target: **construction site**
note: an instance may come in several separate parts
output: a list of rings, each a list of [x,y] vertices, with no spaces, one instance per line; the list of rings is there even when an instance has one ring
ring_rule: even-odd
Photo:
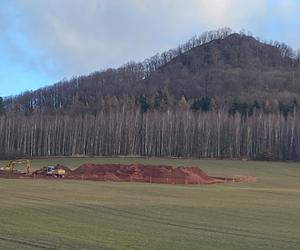
[[[256,178],[251,176],[220,177],[210,176],[199,168],[197,167],[178,167],[159,165],[127,164],[83,164],[77,168],[73,169],[69,167],[61,165],[51,166],[44,166],[37,170],[32,170],[31,164],[30,160],[15,160],[17,161],[12,161],[5,167],[0,167],[0,178],[21,178],[34,179],[38,178],[43,179],[85,180],[98,181],[125,182],[139,182],[165,184],[179,184],[183,185],[194,184],[207,184],[248,182],[246,183],[256,182]],[[19,166],[17,170],[17,165],[23,165],[23,171]]]

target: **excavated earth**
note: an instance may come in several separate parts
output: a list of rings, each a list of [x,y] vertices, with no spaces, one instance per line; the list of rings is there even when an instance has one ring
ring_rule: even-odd
[[[160,183],[163,184],[209,184],[231,182],[256,182],[256,177],[241,177],[233,178],[211,177],[209,176],[203,171],[197,167],[186,167],[160,166],[136,164],[127,165],[121,164],[84,164],[74,170],[64,166],[58,165],[59,168],[66,170],[65,179],[82,180],[107,181],[132,182]],[[5,174],[0,172],[0,177],[7,178],[51,178],[53,177],[46,176],[44,171],[41,169],[27,175],[16,173]]]
[[[195,167],[189,167],[191,168],[184,167],[160,166],[156,166],[137,164],[128,165],[112,164],[99,165],[93,164],[85,164],[71,172],[68,178],[95,180],[102,181],[122,181],[143,182],[154,183],[177,184],[211,184],[219,181],[215,179],[210,177],[200,169]]]

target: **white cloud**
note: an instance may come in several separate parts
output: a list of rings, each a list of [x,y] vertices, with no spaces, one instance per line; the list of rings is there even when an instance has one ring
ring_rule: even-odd
[[[174,20],[181,20],[184,18],[183,22],[192,21],[197,22],[202,25],[210,27],[213,26],[222,26],[226,25],[235,26],[242,24],[247,21],[251,16],[265,14],[267,10],[267,0],[203,0],[188,0],[184,1],[180,0],[162,0],[158,1],[144,0],[145,1],[137,0],[129,0],[130,3],[136,8],[141,11],[145,11],[154,6],[160,6],[157,8],[163,8],[168,15],[173,16]]]
[[[216,0],[204,1],[199,1],[201,2],[195,0],[195,5],[198,5],[198,9],[203,9],[199,17],[199,21],[206,24],[208,26],[212,25],[216,26],[220,26],[225,25],[233,27],[239,27],[249,21],[250,18],[255,14],[261,15],[265,10],[266,5],[266,1],[262,0],[243,1],[235,0],[226,0],[220,1]]]

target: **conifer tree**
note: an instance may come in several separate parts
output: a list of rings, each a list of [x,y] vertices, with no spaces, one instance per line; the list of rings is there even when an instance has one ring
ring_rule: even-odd
[[[3,99],[4,98],[0,97],[0,115],[3,115],[5,113],[5,109]]]

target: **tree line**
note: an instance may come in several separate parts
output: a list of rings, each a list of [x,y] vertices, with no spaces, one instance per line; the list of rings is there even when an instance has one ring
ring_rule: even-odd
[[[183,107],[195,112],[207,112],[221,110],[230,114],[233,115],[238,113],[243,116],[250,116],[257,112],[270,113],[280,112],[285,117],[298,111],[300,107],[296,98],[283,102],[279,101],[275,99],[271,101],[268,100],[264,101],[250,100],[246,101],[235,99],[227,104],[228,108],[225,107],[218,104],[216,99],[207,96],[202,98],[188,99],[183,96],[177,100],[167,92],[159,91],[152,96],[140,95],[139,98],[126,96],[125,97],[107,96],[102,98],[98,98],[94,105],[81,102],[82,101],[74,101],[72,105],[69,109],[63,110],[63,112],[55,110],[44,110],[20,111],[6,110],[4,105],[3,98],[0,97],[0,115],[12,113],[15,114],[21,114],[27,116],[33,115],[40,113],[51,115],[63,115],[67,114],[72,115],[83,114],[87,114],[95,115],[99,112],[108,110],[112,112],[126,107],[127,109],[132,110],[139,108],[141,112],[155,111],[165,111],[169,109],[176,110]]]
[[[295,113],[286,117],[279,113],[269,113],[257,112],[251,116],[243,116],[238,113],[234,115],[222,111],[194,112],[183,107],[181,109],[161,111],[151,111],[144,113],[139,110],[131,110],[124,108],[114,112],[102,111],[94,115],[87,114],[74,116],[66,115],[48,115],[38,114],[27,117],[19,114],[0,116],[0,150],[2,158],[19,157],[56,156],[74,156],[78,155],[101,156],[128,155],[157,156],[192,157],[231,158],[288,160],[298,160],[300,156],[300,113]]]

